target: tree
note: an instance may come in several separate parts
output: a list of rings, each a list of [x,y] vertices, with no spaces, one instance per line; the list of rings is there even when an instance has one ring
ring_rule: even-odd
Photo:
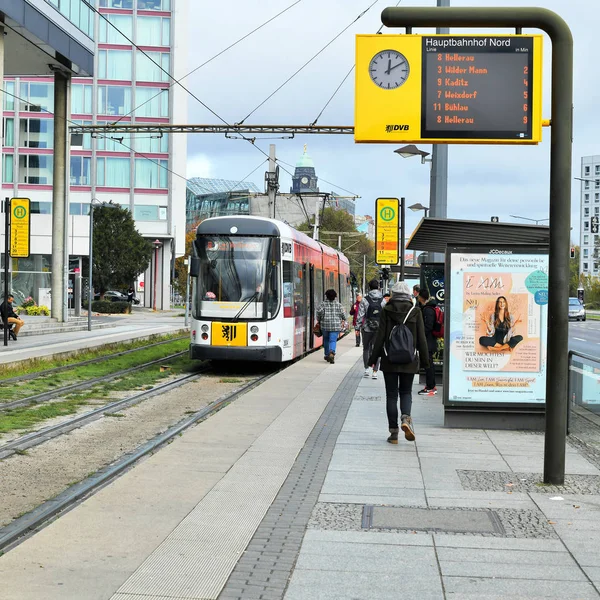
[[[569,264],[570,277],[569,282],[569,295],[573,297],[577,296],[577,290],[580,284],[579,262],[580,260],[580,249],[579,245],[574,247],[575,253],[574,258],[571,258]]]
[[[363,272],[363,257],[366,256],[366,271],[365,278],[367,282],[374,278],[378,278],[378,268],[374,261],[374,244],[366,235],[357,231],[353,217],[348,212],[327,207],[319,216],[320,221],[319,236],[321,241],[330,246],[337,248],[340,235],[341,235],[341,251],[349,258],[351,272],[355,274],[358,280],[359,286],[362,286]],[[305,223],[297,228],[312,237],[312,227]]]
[[[101,299],[107,290],[115,288],[127,288],[147,268],[152,256],[153,249],[151,241],[141,236],[135,227],[135,223],[129,210],[124,209],[117,205],[108,206],[105,204],[93,209],[93,285],[100,293]]]
[[[187,286],[187,267],[184,263],[185,259],[191,256],[192,252],[192,244],[196,237],[197,228],[201,221],[201,220],[186,228],[185,249],[184,255],[175,259],[175,278],[173,282],[173,286],[176,292],[185,297]]]

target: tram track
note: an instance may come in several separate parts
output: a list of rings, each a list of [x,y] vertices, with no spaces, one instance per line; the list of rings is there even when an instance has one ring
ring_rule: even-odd
[[[107,466],[102,468],[95,473],[70,487],[26,514],[17,518],[8,525],[0,529],[0,551],[6,551],[43,527],[60,514],[96,492],[130,468],[140,459],[154,452],[190,427],[216,413],[224,407],[274,375],[277,371],[256,378],[240,388],[219,398],[200,410],[178,422]],[[106,411],[106,406],[98,409]]]
[[[109,382],[123,377],[127,375],[157,364],[163,363],[187,354],[187,350],[157,359],[100,377],[91,379],[78,383],[68,385],[45,392],[10,402],[0,404],[0,413],[16,408],[27,406],[34,404],[39,404],[75,391],[92,388],[96,385]],[[0,384],[2,384],[7,380],[3,380]]]

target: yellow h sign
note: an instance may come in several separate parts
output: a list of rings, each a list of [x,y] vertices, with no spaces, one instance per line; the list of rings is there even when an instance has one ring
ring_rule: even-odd
[[[30,251],[30,200],[23,198],[13,198],[10,202],[10,209],[11,213],[10,224],[10,256],[14,258],[24,258],[29,257]]]
[[[400,255],[399,240],[399,200],[396,198],[377,198],[376,203],[375,262],[381,265],[398,265]]]

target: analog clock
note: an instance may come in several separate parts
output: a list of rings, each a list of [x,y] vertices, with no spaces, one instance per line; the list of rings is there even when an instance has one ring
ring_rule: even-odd
[[[409,75],[409,65],[407,59],[399,52],[395,50],[384,50],[377,53],[371,60],[369,64],[369,74],[372,80],[375,84],[383,89],[395,89],[401,86],[407,79]]]
[[[308,184],[309,180],[307,176],[301,178],[301,182],[304,184]]]

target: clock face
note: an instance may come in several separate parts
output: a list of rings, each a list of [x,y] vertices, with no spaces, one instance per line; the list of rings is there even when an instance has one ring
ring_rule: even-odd
[[[383,50],[375,55],[371,60],[369,66],[369,74],[372,80],[375,84],[383,89],[395,89],[401,86],[407,79],[409,75],[409,65],[407,60],[400,52],[393,50]]]
[[[303,177],[302,176],[301,181],[303,184],[307,184],[309,180],[308,177]]]

